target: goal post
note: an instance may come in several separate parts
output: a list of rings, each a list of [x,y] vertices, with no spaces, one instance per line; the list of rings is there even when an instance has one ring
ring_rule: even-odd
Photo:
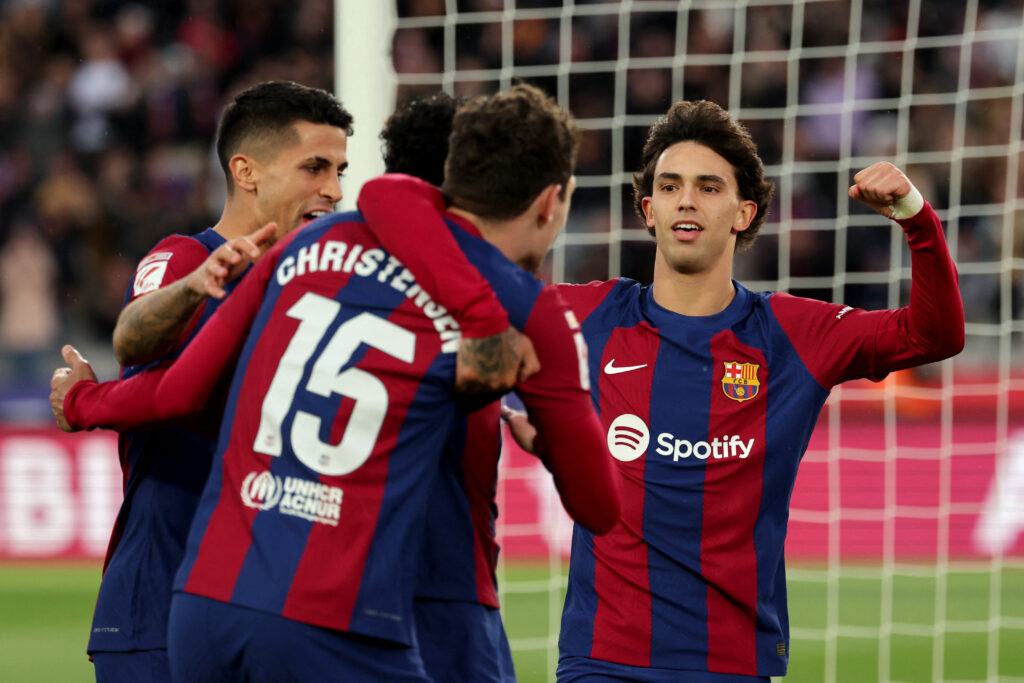
[[[787,550],[792,639],[789,681],[1024,681],[1024,419],[1024,9],[1019,0],[406,0],[377,3],[335,0],[338,92],[356,118],[345,201],[353,203],[362,181],[379,171],[378,128],[396,102],[414,94],[443,90],[456,95],[495,91],[521,79],[538,84],[574,114],[583,132],[572,212],[542,273],[547,280],[576,282],[626,276],[650,282],[654,246],[632,208],[631,183],[647,128],[673,101],[708,98],[726,107],[751,130],[777,194],[757,243],[737,257],[735,277],[752,290],[778,290],[866,308],[894,308],[907,303],[911,266],[903,232],[846,196],[855,172],[880,159],[902,167],[936,209],[958,268],[967,317],[967,346],[957,358],[891,376],[881,383],[851,382],[832,392],[800,469],[792,501]],[[567,554],[567,524],[542,465],[509,447],[504,455],[499,495],[502,602],[520,681],[553,681]]]
[[[347,142],[347,155],[350,165],[345,172],[341,210],[355,210],[358,191],[364,182],[384,172],[379,133],[387,117],[394,110],[396,80],[391,58],[391,44],[396,18],[396,7],[392,1],[334,0],[334,22],[335,48],[334,73],[335,93],[354,118],[353,135]]]

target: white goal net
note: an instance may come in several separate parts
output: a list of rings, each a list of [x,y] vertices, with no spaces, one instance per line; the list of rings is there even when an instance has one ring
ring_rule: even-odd
[[[793,641],[789,681],[1024,681],[1024,160],[1024,9],[1020,0],[695,0],[689,1],[397,0],[387,17],[372,20],[389,31],[382,44],[395,73],[365,81],[366,63],[338,64],[342,98],[358,116],[363,99],[378,97],[377,113],[411,95],[444,90],[457,95],[498,90],[521,78],[545,89],[574,114],[584,131],[572,215],[546,267],[545,278],[573,283],[624,276],[650,281],[654,248],[631,206],[631,172],[637,169],[646,128],[677,99],[710,99],[726,107],[749,127],[778,191],[767,222],[753,248],[738,257],[735,277],[753,290],[780,290],[866,308],[894,308],[906,303],[910,264],[902,231],[847,199],[853,173],[882,158],[902,167],[938,211],[958,267],[967,316],[967,347],[955,360],[892,376],[882,384],[850,383],[833,392],[801,468],[792,504],[787,555]],[[503,545],[502,594],[507,625],[521,681],[553,681],[568,536],[563,514],[549,492],[545,470],[527,457],[511,451],[504,460],[499,527]],[[349,7],[338,11],[338,41],[367,39]],[[378,158],[373,130],[383,115],[371,114],[353,139]]]

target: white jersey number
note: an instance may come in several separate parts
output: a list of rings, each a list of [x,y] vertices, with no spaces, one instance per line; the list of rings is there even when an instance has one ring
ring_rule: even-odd
[[[305,389],[324,398],[336,393],[356,401],[340,443],[334,446],[319,439],[322,421],[319,416],[296,410],[289,436],[291,448],[298,460],[317,473],[329,475],[344,475],[356,470],[370,457],[388,409],[389,397],[385,385],[375,376],[356,367],[341,370],[363,343],[407,363],[413,362],[416,338],[413,333],[375,315],[364,312],[341,324],[316,359]],[[287,315],[301,321],[280,361],[262,405],[261,421],[253,446],[256,452],[278,457],[282,452],[282,424],[290,411],[305,368],[341,309],[339,302],[308,292],[288,310]]]

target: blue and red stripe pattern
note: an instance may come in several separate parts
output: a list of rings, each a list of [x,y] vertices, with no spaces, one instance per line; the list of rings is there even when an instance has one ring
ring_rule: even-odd
[[[579,317],[591,355],[594,397],[619,467],[626,515],[608,536],[597,539],[578,527],[575,531],[559,649],[575,671],[596,659],[636,667],[765,677],[786,675],[789,647],[784,550],[789,503],[799,465],[828,392],[838,383],[859,378],[883,379],[889,372],[947,358],[962,350],[964,325],[956,272],[935,213],[928,205],[915,217],[902,221],[911,251],[913,281],[908,306],[892,310],[869,311],[778,293],[755,294],[736,283],[734,300],[715,316],[687,317],[662,308],[654,300],[652,289],[628,280],[558,288]]]
[[[215,445],[215,423],[200,419],[158,429],[132,431],[119,433],[118,446],[123,482],[123,501],[117,515],[104,562],[104,572],[95,609],[88,652],[165,649],[172,580],[182,558],[188,530],[209,471]],[[195,236],[173,235],[158,242],[143,261],[158,255],[164,270],[160,285],[165,286],[189,274],[226,240],[209,228]],[[123,367],[120,376],[130,378],[154,365],[177,357],[224,300],[206,299],[178,346],[164,357],[151,363]],[[125,306],[138,297],[130,283],[124,298]],[[237,280],[225,288],[230,294]]]
[[[501,445],[498,402],[458,419],[446,446],[446,456],[429,502],[416,597],[437,600],[476,602],[495,609],[499,606],[495,573],[498,551],[494,526],[498,511],[495,501]],[[556,289],[546,285],[522,270],[517,291],[530,293],[510,298],[508,289],[496,288],[497,297],[507,312],[511,323],[531,338],[543,366],[538,374],[517,385],[516,391],[531,415],[549,428],[571,423],[591,410],[580,365],[574,320]],[[449,228],[460,250],[470,256],[480,251],[492,249],[470,223],[449,221]],[[496,259],[476,259],[474,264],[483,275],[493,280],[501,275],[492,269]]]
[[[590,349],[595,398],[622,480],[624,518],[611,532],[598,538],[577,527],[574,532],[570,577],[560,639],[561,653],[641,667],[755,675],[783,675],[788,660],[788,622],[782,576],[785,521],[796,468],[827,392],[806,370],[773,315],[767,298],[738,287],[735,299],[721,314],[691,319],[660,308],[648,289],[624,279],[599,285],[559,286],[564,298],[585,318],[581,326]],[[631,441],[615,442],[616,434],[640,434]],[[737,378],[746,383],[742,401],[735,391]],[[778,386],[787,400],[776,400]]]
[[[495,521],[498,513],[495,501],[501,444],[499,402],[493,402],[479,410],[457,417],[446,443],[437,478],[428,502],[415,594],[417,598],[478,603],[494,608],[499,607],[495,572],[499,550],[495,535]]]
[[[381,249],[358,213],[326,216],[280,242],[264,256],[222,311],[223,317],[207,337],[249,329],[231,387],[213,468],[190,534],[186,558],[175,582],[175,589],[329,628],[413,644],[412,600],[417,562],[409,556],[418,545],[428,494],[438,470],[442,444],[455,413],[452,391],[458,325],[418,285],[402,264]],[[501,293],[528,309],[542,285],[479,238],[466,252]],[[203,337],[206,344],[231,341]]]

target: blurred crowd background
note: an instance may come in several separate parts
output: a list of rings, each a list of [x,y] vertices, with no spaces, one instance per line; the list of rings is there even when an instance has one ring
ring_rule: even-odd
[[[0,3],[0,359],[0,393],[15,412],[19,399],[45,395],[51,370],[61,364],[59,345],[70,342],[94,353],[87,355],[109,379],[113,371],[109,338],[137,262],[158,240],[172,233],[195,233],[213,224],[223,208],[224,181],[211,146],[221,108],[236,92],[260,80],[286,79],[333,90],[333,9],[331,0],[264,1],[172,0],[133,2],[106,0],[10,0]]]
[[[615,224],[633,231],[624,243],[619,272],[644,280],[650,277],[651,249],[632,210],[626,175],[637,167],[646,126],[678,96],[711,99],[741,112],[772,175],[791,170],[760,241],[739,262],[739,279],[770,282],[780,277],[830,278],[836,271],[887,271],[892,258],[891,233],[874,221],[849,226],[839,264],[833,224],[850,171],[834,161],[893,158],[901,130],[895,104],[909,92],[922,102],[909,108],[907,151],[921,160],[907,170],[935,208],[1000,205],[1024,193],[1008,185],[1007,149],[1022,138],[1013,127],[1014,86],[1021,41],[1021,0],[978,0],[978,15],[968,17],[962,0],[928,0],[918,17],[909,17],[910,0],[863,0],[859,35],[850,35],[850,0],[806,3],[798,23],[789,4],[748,7],[742,37],[745,51],[775,51],[780,57],[730,68],[737,38],[732,2],[701,3],[680,27],[679,11],[636,13],[625,36],[615,11],[576,16],[567,42],[557,16],[528,18],[504,25],[499,17],[456,25],[454,50],[444,50],[444,13],[451,4],[463,12],[562,7],[560,0],[398,0],[399,29],[392,40],[400,99],[445,87],[459,95],[494,91],[509,67],[560,97],[586,129],[578,166],[580,185],[567,231],[572,235],[609,232]],[[43,398],[62,343],[71,342],[89,351],[102,377],[116,372],[109,348],[110,335],[136,262],[157,240],[171,233],[195,233],[213,223],[223,206],[223,178],[212,154],[212,139],[221,107],[239,90],[257,81],[281,78],[333,89],[333,0],[166,0],[152,3],[103,0],[0,0],[0,420],[22,418],[32,398]],[[956,251],[959,262],[997,262],[1005,256],[1002,211],[957,211]],[[969,322],[996,323],[1005,315],[997,272],[962,276]],[[578,238],[566,252],[564,276],[571,282],[613,276],[607,244]],[[907,84],[902,45],[859,54],[851,86],[844,51],[850,42],[883,44],[904,39],[910,20],[921,38],[952,36],[917,48]],[[873,308],[889,306],[887,284],[848,287],[844,303]],[[958,39],[970,20],[976,31],[1016,28],[1016,35],[972,44],[966,62]],[[849,95],[868,104],[844,123],[837,109]],[[965,88],[993,95],[957,105],[955,93]],[[959,144],[993,151],[961,160],[952,152]],[[789,60],[795,25],[805,59]],[[807,287],[796,292],[833,299],[831,287]],[[683,65],[670,65],[682,39],[689,57]],[[559,79],[556,65],[569,61],[582,67]],[[625,54],[637,61],[624,74],[617,61]],[[1015,319],[1022,317],[1020,295],[1009,304]],[[356,136],[378,134],[355,121]],[[793,103],[809,114],[797,116],[793,135]]]

